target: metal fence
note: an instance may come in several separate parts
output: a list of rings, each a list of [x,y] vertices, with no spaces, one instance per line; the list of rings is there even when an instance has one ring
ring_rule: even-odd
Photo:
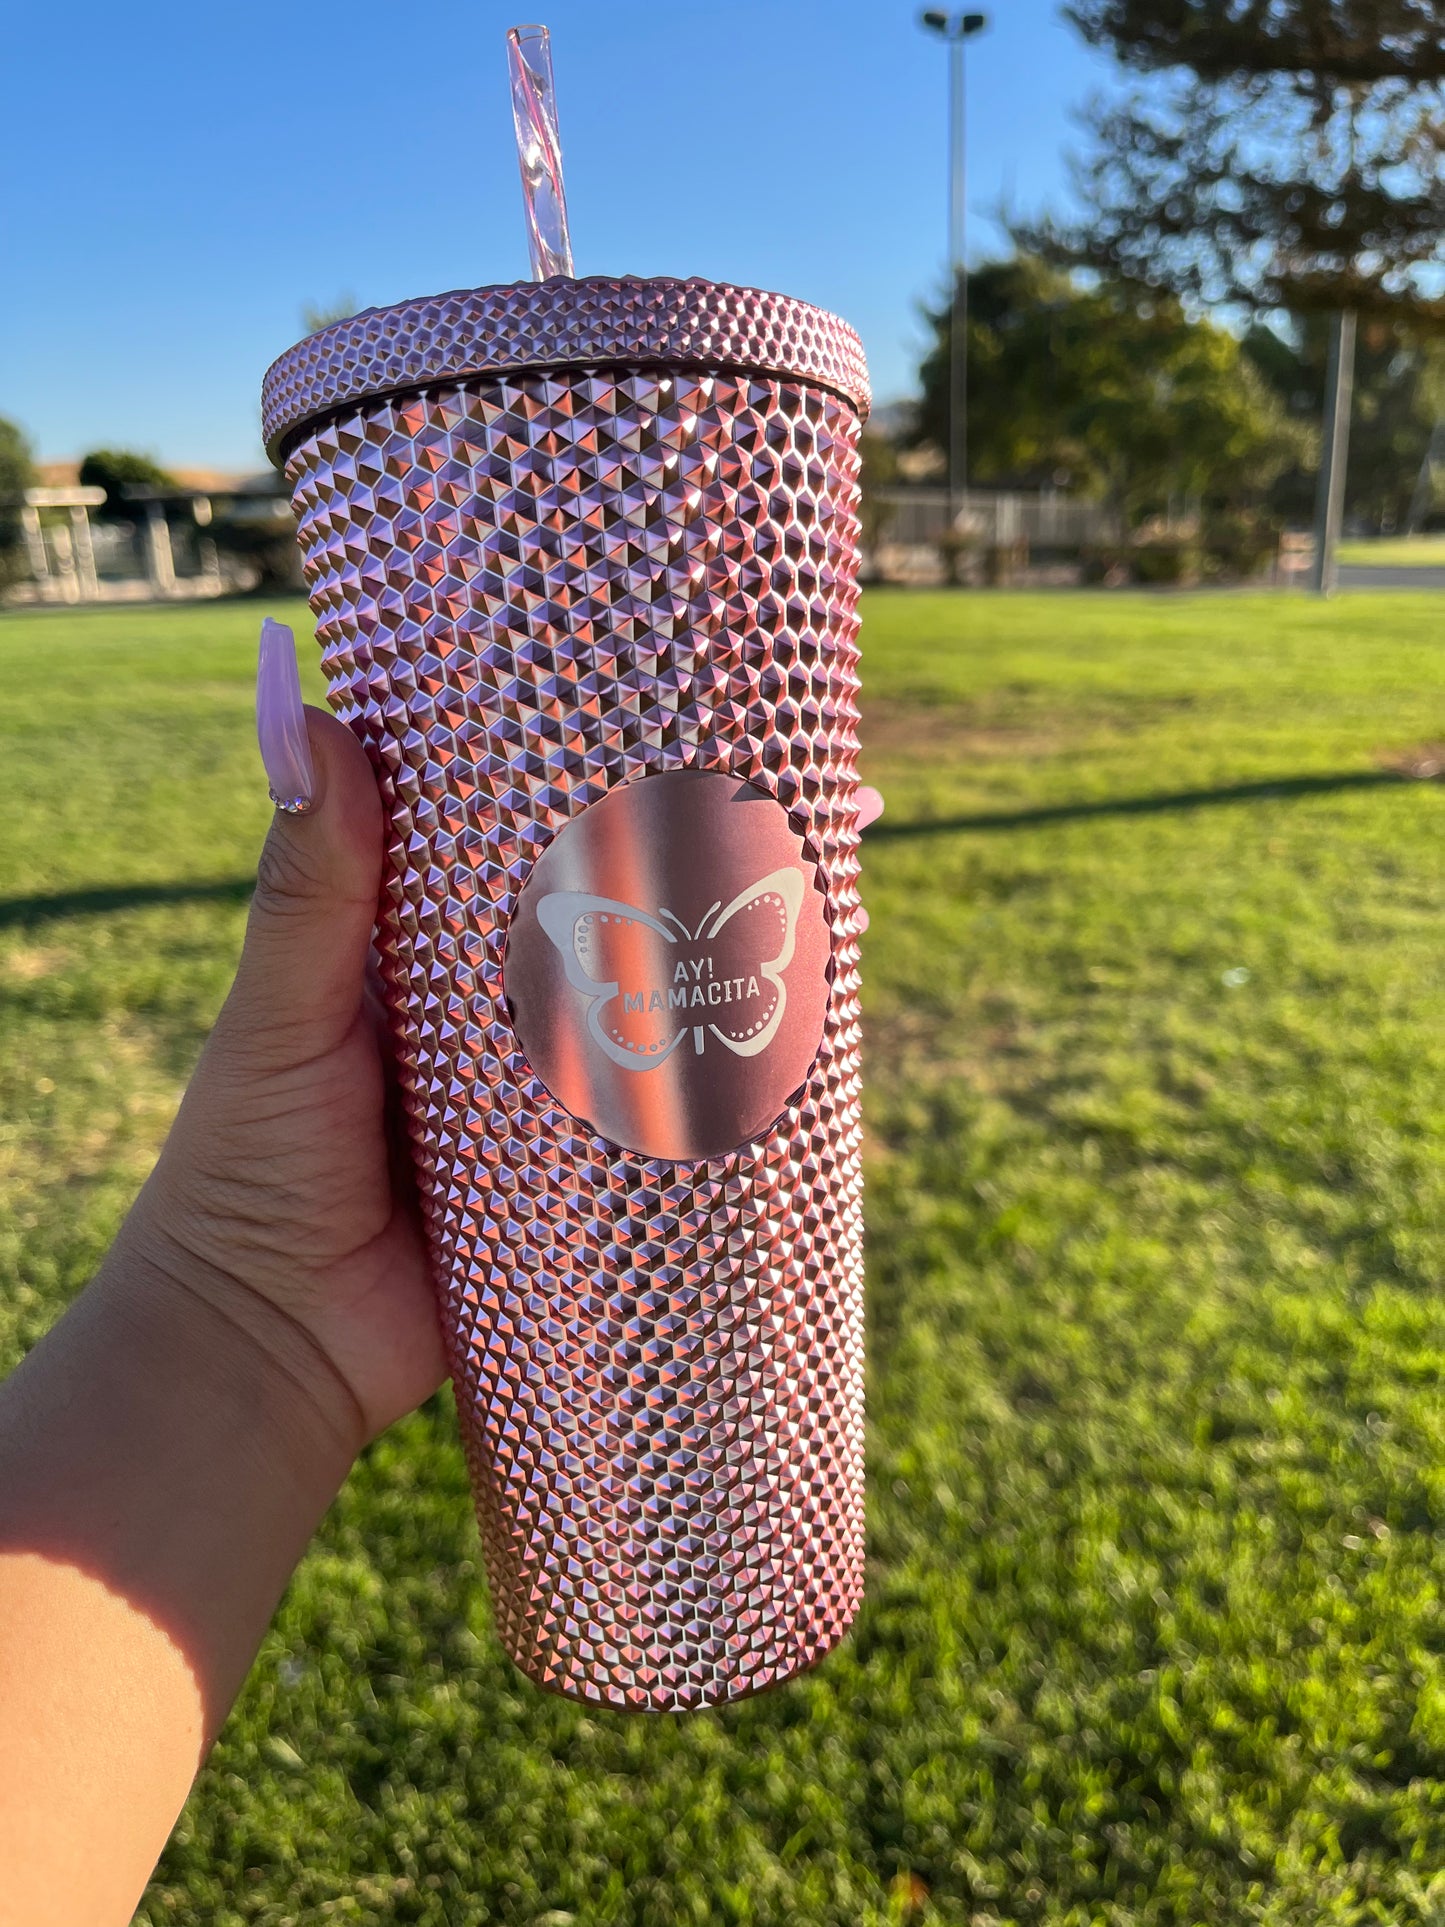
[[[1031,549],[1074,548],[1087,543],[1116,540],[1119,532],[1116,520],[1102,504],[1076,499],[1051,490],[1034,492],[968,490],[955,525],[988,547],[1026,543]],[[876,498],[885,511],[880,537],[885,544],[907,546],[937,544],[955,524],[949,492],[943,488],[880,489]]]

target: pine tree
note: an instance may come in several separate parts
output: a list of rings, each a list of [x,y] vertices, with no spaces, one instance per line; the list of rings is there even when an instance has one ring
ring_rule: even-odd
[[[1096,152],[1081,174],[1089,217],[1073,231],[1051,230],[1052,249],[1070,260],[1185,296],[1267,310],[1347,309],[1399,319],[1445,321],[1445,288],[1435,270],[1445,264],[1445,9],[1439,0],[1076,0],[1065,10],[1086,39],[1150,82],[1146,89],[1095,116]]]
[[[1089,42],[1110,51],[1148,87],[1095,115],[1096,150],[1079,178],[1089,213],[1073,230],[1049,226],[1020,238],[1060,259],[1189,299],[1255,311],[1330,312],[1333,322],[1316,518],[1316,588],[1328,593],[1334,578],[1334,548],[1343,512],[1356,318],[1429,327],[1445,317],[1445,0],[1071,0],[1065,11]]]

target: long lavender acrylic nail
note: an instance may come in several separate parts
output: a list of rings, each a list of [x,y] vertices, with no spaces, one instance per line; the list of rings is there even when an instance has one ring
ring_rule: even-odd
[[[314,793],[314,773],[309,747],[293,633],[289,627],[268,617],[262,621],[258,666],[256,708],[258,741],[274,804],[288,814],[301,814],[310,807]]]

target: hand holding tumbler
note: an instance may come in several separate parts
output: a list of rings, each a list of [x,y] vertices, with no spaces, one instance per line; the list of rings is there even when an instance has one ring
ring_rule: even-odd
[[[862,1591],[863,1521],[857,846],[857,440],[868,388],[857,337],[834,317],[783,297],[706,281],[557,277],[406,302],[330,325],[285,354],[265,377],[265,435],[290,482],[332,705],[369,748],[390,819],[378,939],[433,1262],[500,1635],[518,1665],[539,1684],[587,1701],[641,1709],[690,1709],[762,1690],[818,1660],[846,1632]]]

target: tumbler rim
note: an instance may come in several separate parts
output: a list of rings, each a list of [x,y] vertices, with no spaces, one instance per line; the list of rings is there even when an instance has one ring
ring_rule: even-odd
[[[262,427],[268,458],[281,467],[289,443],[309,424],[342,408],[452,380],[595,367],[671,367],[778,375],[822,386],[837,393],[866,419],[871,394],[862,344],[851,326],[825,309],[769,291],[694,278],[557,277],[540,282],[516,282],[414,298],[327,324],[288,349],[267,370],[262,387]]]

